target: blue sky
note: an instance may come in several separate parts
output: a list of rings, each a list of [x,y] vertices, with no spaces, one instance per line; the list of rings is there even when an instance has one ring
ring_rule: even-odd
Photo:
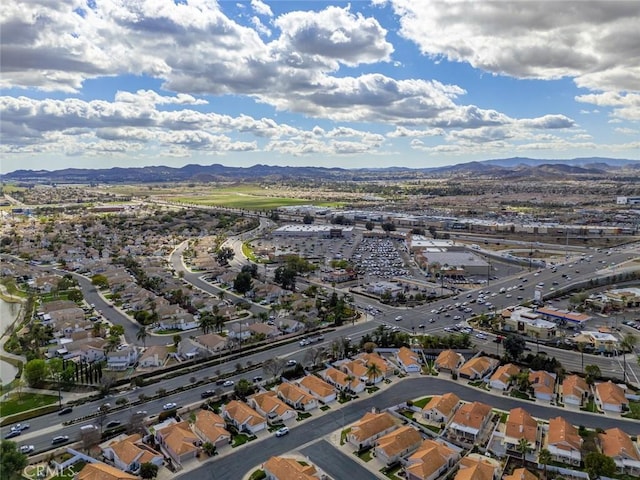
[[[640,1],[474,1],[382,0],[342,2],[323,1],[101,0],[6,0],[0,13],[0,124],[1,174],[19,169],[104,168],[119,166],[214,164],[249,166],[256,164],[334,166],[349,168],[397,166],[425,167],[523,155],[540,159],[594,156],[640,159]]]

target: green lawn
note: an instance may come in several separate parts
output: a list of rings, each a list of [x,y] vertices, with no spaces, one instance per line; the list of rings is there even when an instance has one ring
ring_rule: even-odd
[[[624,418],[630,418],[640,420],[640,402],[634,401],[630,401],[629,404],[629,412],[623,415]]]
[[[426,397],[422,398],[413,402],[413,405],[422,409],[423,408],[431,401],[432,397]]]
[[[372,454],[372,449],[368,449],[358,454],[356,451],[356,453],[359,458],[365,462],[368,462],[372,460],[373,459]]]
[[[12,393],[7,401],[0,402],[0,408],[1,416],[4,417],[29,410],[53,404],[57,402],[58,398],[57,396],[37,394],[24,392],[20,394],[16,393]]]
[[[251,439],[248,435],[244,434],[241,433],[234,436],[233,439],[232,448],[234,448],[244,444],[251,440]]]
[[[306,412],[298,412],[297,421],[301,421],[312,416],[310,413]]]

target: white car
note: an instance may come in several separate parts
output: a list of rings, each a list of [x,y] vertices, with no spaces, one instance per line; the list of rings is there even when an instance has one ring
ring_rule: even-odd
[[[286,365],[289,366],[295,366],[297,363],[297,361],[293,359],[291,359],[287,361]]]
[[[21,445],[19,449],[20,453],[24,454],[28,454],[34,451],[35,449],[34,445]]]
[[[163,407],[164,410],[171,410],[177,408],[177,404],[173,402],[171,402],[164,404]]]
[[[276,437],[281,437],[286,435],[290,432],[289,431],[288,427],[283,427],[279,429],[278,429],[275,434]]]
[[[481,333],[477,333],[475,336],[476,338],[486,340],[488,338],[486,334]]]
[[[225,387],[230,387],[234,385],[234,381],[232,380],[228,380],[223,383],[224,388]]]

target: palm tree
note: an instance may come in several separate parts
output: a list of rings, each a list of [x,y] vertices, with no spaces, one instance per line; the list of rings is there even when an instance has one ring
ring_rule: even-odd
[[[526,458],[526,454],[530,452],[532,450],[530,446],[529,442],[526,438],[522,437],[523,438],[520,438],[516,447],[516,451],[518,451],[521,455],[522,461],[522,465],[524,468]]]
[[[347,374],[344,378],[344,380],[346,383],[347,384],[346,389],[350,391],[352,391],[351,386],[351,381],[352,383],[355,379],[355,375],[354,377],[352,374]]]
[[[366,374],[369,381],[369,382],[374,383],[377,378],[383,374],[382,369],[376,363],[372,362],[366,365],[367,369]]]
[[[111,335],[107,339],[107,341],[104,347],[105,354],[110,352],[115,351],[120,342],[120,341],[119,337]]]
[[[138,330],[136,334],[136,339],[143,342],[143,345],[146,349],[146,345],[147,331],[145,327],[146,326],[141,326]]]
[[[540,451],[538,459],[538,462],[543,465],[544,471],[544,476],[545,480],[547,480],[547,466],[552,460],[552,456],[549,450],[545,448]]]
[[[203,312],[200,317],[198,326],[202,330],[203,334],[207,334],[214,328],[215,324],[215,318],[211,313],[207,312]]]
[[[581,370],[584,374],[584,354],[585,344],[582,342],[578,342],[577,344],[577,348],[578,350],[581,354]]]

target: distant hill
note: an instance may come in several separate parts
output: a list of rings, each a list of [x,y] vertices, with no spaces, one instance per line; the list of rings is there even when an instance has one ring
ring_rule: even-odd
[[[634,176],[640,169],[640,161],[635,160],[594,157],[559,160],[537,159],[514,157],[510,158],[468,162],[449,166],[426,168],[390,167],[386,168],[360,168],[356,169],[312,167],[272,166],[259,164],[249,167],[231,167],[218,164],[206,165],[189,164],[179,168],[161,166],[97,169],[30,170],[19,170],[0,176],[2,182],[42,183],[153,183],[176,182],[261,181],[304,180],[332,180],[353,181],[407,179],[414,178],[470,176],[519,179],[532,178],[595,177],[631,171]]]

